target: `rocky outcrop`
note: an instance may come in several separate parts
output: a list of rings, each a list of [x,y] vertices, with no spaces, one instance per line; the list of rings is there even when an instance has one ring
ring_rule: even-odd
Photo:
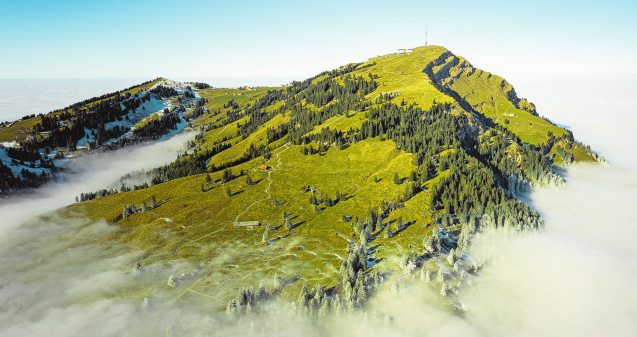
[[[445,51],[439,56],[424,67],[423,71],[438,90],[450,96],[455,100],[468,112],[474,112],[472,105],[465,100],[466,95],[454,89],[454,84],[459,78],[463,77],[467,78],[471,76],[478,70],[467,61],[456,56],[449,51]],[[526,111],[535,116],[538,116],[535,105],[523,98],[519,98],[513,86],[503,79],[501,79],[499,89],[506,98],[509,101],[518,109]],[[488,75],[487,79],[491,79],[492,75],[487,73]]]

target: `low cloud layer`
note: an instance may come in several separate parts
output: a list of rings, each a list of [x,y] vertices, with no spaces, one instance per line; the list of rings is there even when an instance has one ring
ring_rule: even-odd
[[[0,223],[0,236],[8,229],[14,228],[34,216],[66,206],[74,202],[76,197],[85,192],[93,192],[110,186],[126,173],[143,169],[150,169],[174,161],[177,155],[177,151],[183,150],[183,144],[194,138],[194,133],[185,133],[176,136],[166,141],[117,150],[96,155],[81,157],[71,164],[76,174],[65,175],[63,183],[50,183],[36,190],[34,194],[8,199],[0,199],[0,213],[4,219]]]

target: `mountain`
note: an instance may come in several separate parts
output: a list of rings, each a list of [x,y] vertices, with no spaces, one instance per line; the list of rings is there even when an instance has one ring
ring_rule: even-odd
[[[540,116],[534,104],[518,96],[513,86],[500,77],[475,68],[466,60],[439,46],[424,46],[405,53],[379,56],[359,64],[350,64],[283,87],[225,89],[199,83],[184,84],[161,78],[134,88],[86,102],[44,116],[28,118],[0,131],[0,139],[11,142],[17,135],[24,157],[55,153],[98,155],[89,153],[167,137],[183,130],[193,132],[193,137],[175,162],[143,172],[132,172],[112,187],[99,191],[78,191],[78,202],[47,216],[108,221],[116,229],[94,237],[99,241],[126,245],[142,252],[130,270],[138,273],[181,263],[185,272],[158,283],[132,288],[126,296],[141,301],[160,292],[181,297],[184,293],[216,299],[206,304],[211,310],[226,311],[230,317],[244,316],[247,310],[262,310],[269,299],[280,297],[308,315],[320,318],[347,308],[360,308],[384,286],[394,293],[403,292],[405,283],[418,283],[447,298],[438,305],[453,310],[463,307],[460,295],[465,284],[478,276],[484,262],[471,256],[472,237],[481,232],[531,232],[543,229],[543,218],[517,197],[531,188],[565,183],[553,167],[604,160],[565,129]],[[0,173],[12,168],[4,156]],[[37,136],[26,139],[29,130]]]

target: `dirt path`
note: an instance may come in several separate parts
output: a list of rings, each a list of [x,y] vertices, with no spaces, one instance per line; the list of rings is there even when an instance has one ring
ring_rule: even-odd
[[[245,214],[250,208],[256,204],[269,199],[271,198],[271,194],[269,192],[272,183],[271,179],[271,175],[273,171],[279,169],[282,163],[281,162],[280,154],[288,150],[289,148],[289,143],[288,143],[286,144],[285,145],[285,149],[277,153],[277,157],[278,163],[276,167],[269,171],[268,172],[268,184],[265,190],[266,195],[267,193],[267,198],[262,199],[254,202],[248,206],[247,207],[246,209],[235,218],[235,222],[237,222],[241,216]]]

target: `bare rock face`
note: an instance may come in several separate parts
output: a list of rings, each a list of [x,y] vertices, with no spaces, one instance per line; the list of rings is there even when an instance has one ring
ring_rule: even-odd
[[[467,123],[463,127],[458,130],[458,136],[461,141],[467,142],[471,142],[479,137],[485,130],[483,126],[477,119],[473,118],[468,118]]]

